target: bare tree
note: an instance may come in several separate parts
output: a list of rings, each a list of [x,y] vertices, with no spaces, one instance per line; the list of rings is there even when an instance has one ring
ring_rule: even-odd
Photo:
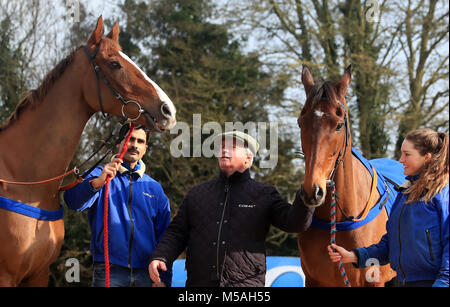
[[[312,66],[314,74],[332,79],[339,75],[347,64],[353,64],[354,76],[349,99],[355,143],[367,158],[386,156],[390,145],[396,141],[394,131],[400,131],[399,140],[410,130],[420,126],[448,129],[448,77],[448,3],[442,0],[393,1],[329,0],[281,0],[239,1],[229,1],[220,11],[225,20],[238,31],[256,39],[249,40],[251,46],[265,56],[267,65],[291,72],[292,77],[291,106],[298,112],[303,93],[299,78],[301,64]]]
[[[37,87],[45,75],[56,63],[60,58],[60,39],[64,30],[61,23],[63,17],[61,7],[49,0],[32,1],[34,0],[16,1],[0,0],[0,19],[2,40],[0,44],[2,67],[0,74],[0,89],[1,95],[0,104],[2,111],[0,115],[0,121],[6,118],[14,109],[17,104],[26,94],[29,89]]]
[[[399,117],[399,132],[396,144],[396,156],[399,157],[401,145],[405,135],[410,131],[422,127],[426,127],[448,131],[449,127],[448,115],[449,107],[448,99],[449,95],[449,86],[448,82],[449,70],[449,55],[448,44],[449,34],[448,30],[449,14],[448,2],[441,0],[416,1],[408,0],[406,7],[403,1],[396,4],[402,20],[400,29],[401,35],[399,39],[403,56],[406,62],[405,86],[408,94],[401,102],[401,113]]]
[[[385,155],[389,141],[385,127],[389,88],[386,76],[390,74],[389,66],[395,46],[390,35],[396,33],[391,24],[382,22],[389,10],[385,0],[377,9],[377,16],[380,21],[375,22],[366,16],[370,6],[365,6],[364,1],[337,1],[263,0],[256,3],[254,1],[232,2],[228,10],[234,13],[226,16],[230,21],[240,29],[258,32],[265,48],[259,49],[266,54],[267,62],[271,65],[281,65],[282,69],[291,71],[293,88],[303,89],[298,76],[300,64],[307,64],[312,67],[316,77],[321,76],[328,79],[336,79],[348,64],[353,64],[354,76],[353,97],[349,99],[355,130],[360,137],[355,137],[355,142],[369,159]],[[299,111],[299,104],[302,100],[296,94],[292,100],[293,106]]]

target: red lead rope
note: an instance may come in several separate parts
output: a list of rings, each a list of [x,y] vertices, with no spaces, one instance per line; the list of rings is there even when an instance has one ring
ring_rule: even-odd
[[[111,177],[108,175],[106,179],[106,183],[104,199],[104,250],[105,272],[105,287],[110,287],[110,266],[109,260],[108,237],[108,220],[109,198],[109,189]],[[134,123],[130,123],[130,129],[123,147],[118,157],[120,159],[122,159],[124,155],[128,148],[128,144],[135,126]]]

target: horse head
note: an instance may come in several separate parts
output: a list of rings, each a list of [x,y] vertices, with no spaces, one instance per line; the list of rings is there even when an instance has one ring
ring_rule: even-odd
[[[349,131],[347,109],[347,104],[345,98],[346,92],[351,80],[351,65],[347,68],[344,74],[338,82],[323,81],[315,83],[310,70],[305,64],[302,71],[302,82],[304,86],[306,94],[306,101],[298,119],[298,124],[301,130],[301,141],[302,147],[305,157],[305,179],[301,188],[301,195],[306,205],[317,207],[323,204],[325,200],[327,180],[332,179],[349,143]]]
[[[86,69],[83,87],[83,94],[86,101],[93,110],[112,114],[120,117],[124,116],[146,126],[152,130],[160,131],[169,129],[176,124],[176,109],[172,102],[156,83],[151,80],[121,49],[118,41],[119,37],[119,25],[115,23],[110,33],[104,36],[104,23],[100,15],[95,29],[84,47],[86,54]]]

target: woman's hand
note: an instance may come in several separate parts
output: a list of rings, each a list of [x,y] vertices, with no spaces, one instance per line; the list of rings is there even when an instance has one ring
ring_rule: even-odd
[[[349,251],[342,247],[335,244],[330,244],[332,245],[328,245],[327,250],[328,248],[328,253],[332,262],[337,262],[341,261],[344,263],[357,263],[358,260],[356,255],[354,251]]]

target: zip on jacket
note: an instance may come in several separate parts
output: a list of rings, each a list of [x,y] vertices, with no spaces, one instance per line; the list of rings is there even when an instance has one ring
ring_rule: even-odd
[[[402,246],[401,241],[401,218],[406,205],[403,202],[402,208],[399,215],[398,224],[398,234],[399,246],[399,250],[398,263],[403,275],[403,282],[407,281],[406,280],[406,275],[401,263]]]
[[[221,216],[221,220],[220,220],[218,233],[216,247],[216,267],[217,271],[216,273],[217,279],[220,283],[221,278],[220,267],[220,240],[223,222],[227,204],[230,187],[229,183],[227,178],[227,180],[225,186],[225,199],[223,204],[223,208]],[[223,273],[223,269],[222,267],[222,271]]]
[[[132,248],[134,233],[134,223],[132,217],[132,209],[131,211],[132,199],[133,190],[132,179],[132,174],[133,173],[129,172],[129,189],[128,206],[128,210],[130,222],[130,233],[129,252],[128,263],[128,267],[131,268],[131,264]]]
[[[128,267],[131,268],[132,249],[132,245],[134,236],[134,223],[132,217],[132,195],[133,191],[132,184],[132,174],[130,171],[129,176],[129,195],[127,205],[128,212],[130,220],[130,236],[128,254]],[[98,233],[97,239],[97,243],[99,243],[101,239],[103,232],[104,228],[104,224]]]

